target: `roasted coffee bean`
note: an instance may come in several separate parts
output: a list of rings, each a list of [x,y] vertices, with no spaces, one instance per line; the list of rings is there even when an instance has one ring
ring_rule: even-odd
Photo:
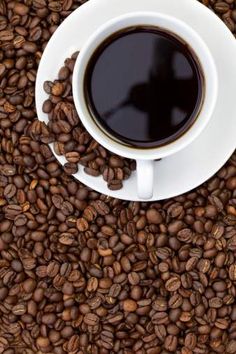
[[[18,15],[23,16],[27,14],[28,14],[29,10],[30,10],[29,7],[28,7],[25,5],[21,3],[15,3],[13,9],[14,13]]]
[[[124,311],[131,312],[132,312],[136,311],[137,307],[137,303],[134,300],[130,299],[126,299],[123,304]]]
[[[17,190],[16,186],[14,184],[10,184],[6,186],[4,190],[4,196],[7,198],[11,198],[16,194]]]
[[[197,336],[193,333],[188,333],[185,338],[184,344],[186,345],[184,346],[191,350],[194,350],[197,344]]]
[[[236,265],[234,264],[230,266],[229,269],[229,277],[232,281],[236,281]]]
[[[23,304],[17,304],[19,305],[15,305],[12,309],[12,313],[17,316],[20,316],[26,313],[26,306]]]
[[[121,181],[119,180],[110,180],[112,181],[108,182],[108,188],[111,190],[115,190],[113,191],[121,189],[123,185]]]
[[[90,313],[89,313],[85,315],[84,319],[84,323],[90,326],[94,326],[98,324],[99,322],[99,317],[97,315]]]
[[[167,280],[165,287],[167,291],[171,292],[175,291],[179,289],[181,285],[181,282],[179,278],[180,277],[175,276],[171,277],[171,278]]]
[[[175,352],[176,351],[178,340],[177,342],[177,337],[172,335],[168,335],[165,340],[164,345],[165,349],[171,352]]]

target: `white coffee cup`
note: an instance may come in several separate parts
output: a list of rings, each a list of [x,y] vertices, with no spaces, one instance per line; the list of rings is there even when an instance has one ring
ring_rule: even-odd
[[[216,103],[218,92],[218,77],[215,63],[209,50],[205,43],[201,38],[190,26],[179,20],[173,17],[155,12],[134,12],[117,17],[109,21],[97,29],[86,42],[82,48],[75,64],[73,75],[73,96],[77,112],[84,126],[93,138],[110,151],[118,155],[128,158],[137,160],[137,182],[138,196],[142,199],[149,199],[153,196],[154,180],[154,161],[168,156],[175,153],[184,148],[194,140],[205,128],[211,117]],[[123,29],[133,26],[155,26],[159,29],[165,30],[176,35],[189,45],[197,57],[203,72],[204,80],[204,96],[202,105],[197,117],[191,127],[181,136],[172,142],[162,146],[154,148],[137,148],[126,145],[114,139],[102,129],[96,123],[89,110],[85,96],[85,90],[84,90],[86,70],[91,57],[99,45],[103,43],[108,37]]]

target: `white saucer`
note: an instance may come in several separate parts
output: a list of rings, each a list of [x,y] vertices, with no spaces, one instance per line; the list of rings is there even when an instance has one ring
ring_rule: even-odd
[[[195,0],[99,0],[90,0],[72,13],[60,26],[50,40],[44,52],[39,67],[36,84],[36,106],[39,119],[47,123],[47,115],[42,112],[42,105],[47,96],[43,89],[43,81],[56,79],[58,72],[66,58],[78,50],[97,27],[114,17],[130,12],[139,11],[155,11],[172,15],[184,21],[195,29],[208,46],[216,63],[219,79],[219,96],[215,111],[208,126],[195,142],[182,151],[160,161],[156,161],[154,194],[152,200],[159,200],[169,198],[186,192],[202,184],[219,170],[231,155],[236,147],[236,100],[235,96],[236,78],[236,42],[232,34],[219,18],[208,9]],[[99,192],[119,199],[138,201],[136,185],[136,172],[129,179],[124,182],[124,188],[118,191],[110,191],[102,177],[92,177],[84,173],[81,166],[79,172],[73,176],[81,182]],[[66,162],[65,158],[55,155],[62,165]]]

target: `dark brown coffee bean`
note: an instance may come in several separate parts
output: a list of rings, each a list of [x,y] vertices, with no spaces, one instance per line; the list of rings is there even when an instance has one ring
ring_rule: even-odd
[[[62,233],[60,236],[59,241],[61,244],[66,245],[68,246],[73,244],[75,240],[73,234],[67,233]]]
[[[174,294],[176,295],[172,295],[169,300],[168,304],[170,308],[174,309],[179,307],[181,306],[183,302],[183,298],[178,294]]]
[[[15,305],[12,309],[12,313],[17,316],[21,316],[26,313],[26,306],[23,304],[19,304]]]
[[[3,164],[5,165],[1,165],[0,170],[0,171],[3,175],[8,177],[10,176],[14,176],[16,174],[16,170],[15,166],[7,164]]]
[[[226,187],[230,190],[235,190],[236,188],[236,177],[231,177],[227,180],[226,185]]]
[[[110,180],[112,181],[108,182],[108,188],[111,190],[115,190],[113,191],[117,190],[120,190],[123,186],[122,182],[119,180]]]
[[[181,285],[180,279],[176,276],[174,276],[167,280],[167,281],[165,285],[166,290],[171,292],[175,291],[179,289]]]
[[[42,317],[42,323],[47,325],[51,325],[55,323],[56,321],[56,315],[52,313],[47,313],[49,314],[44,314]]]
[[[123,307],[124,311],[129,312],[135,312],[137,308],[137,304],[134,300],[130,299],[126,299],[123,304]]]
[[[79,218],[76,223],[76,225],[79,231],[85,231],[87,230],[89,226],[87,220],[84,218]]]
[[[109,210],[110,212],[108,205],[101,200],[97,200],[93,202],[92,205],[94,207],[98,214],[103,216],[109,214]]]
[[[100,174],[99,170],[93,169],[94,168],[85,167],[84,169],[85,173],[86,173],[92,176],[96,177],[100,175]]]
[[[76,163],[79,162],[80,156],[81,155],[77,152],[69,152],[65,154],[65,156],[68,162],[72,163]]]
[[[32,54],[36,52],[37,50],[37,45],[33,42],[29,41],[25,41],[23,44],[22,48],[27,52],[29,53],[33,53]]]
[[[61,68],[58,74],[58,75],[59,80],[63,80],[62,81],[67,79],[69,77],[70,73],[69,69],[65,66]]]
[[[52,103],[49,99],[45,101],[43,105],[42,109],[44,113],[49,113],[51,112],[53,107]]]
[[[33,291],[36,287],[37,284],[35,280],[30,278],[26,280],[25,280],[22,286],[25,292],[28,293],[34,292]]]
[[[41,349],[43,348],[47,348],[50,344],[50,342],[48,338],[44,337],[38,337],[36,340],[37,347]]]
[[[215,262],[216,266],[222,268],[225,262],[226,258],[226,256],[224,252],[219,252],[216,257],[215,260]]]
[[[90,313],[89,313],[85,315],[84,319],[84,323],[85,323],[90,326],[94,326],[98,324],[99,322],[99,317],[97,315]]]
[[[184,344],[185,346],[186,347],[191,350],[194,350],[197,344],[197,338],[195,334],[193,333],[188,333],[185,338]]]
[[[236,351],[236,340],[232,340],[228,342],[226,346],[226,349],[227,353],[232,354]]]
[[[0,350],[3,354],[5,351],[5,349],[7,349],[9,345],[9,343],[7,339],[5,337],[1,336],[0,337]]]
[[[156,311],[162,312],[167,310],[167,302],[165,298],[162,298],[160,297],[156,299],[152,304],[153,309]]]
[[[110,289],[109,292],[109,296],[113,297],[111,298],[116,298],[119,294],[121,292],[122,288],[120,284],[113,284]]]
[[[176,336],[168,335],[165,340],[164,345],[165,349],[171,352],[175,352],[177,348],[177,338]]]
[[[214,6],[214,8],[216,12],[221,14],[226,13],[229,9],[229,4],[225,3],[227,2],[219,1],[221,2],[217,2]]]
[[[135,272],[132,272],[128,274],[128,279],[130,284],[133,285],[138,285],[140,280],[139,274]]]
[[[27,6],[22,3],[15,3],[13,9],[14,13],[18,15],[23,16],[27,14],[28,14],[29,10],[30,10]]]
[[[88,280],[87,287],[87,291],[90,292],[95,292],[97,290],[98,286],[98,279],[94,277],[92,277]]]
[[[209,306],[213,308],[220,308],[222,305],[222,299],[217,297],[213,297],[215,298],[211,298],[209,301]]]
[[[160,224],[162,221],[162,217],[160,213],[155,209],[149,209],[147,212],[146,216],[149,223],[154,224]]]
[[[10,184],[6,186],[4,190],[4,196],[7,198],[11,198],[16,194],[17,190],[14,184]]]
[[[58,96],[62,95],[62,94],[64,91],[64,85],[62,83],[58,82],[56,83],[53,85],[52,84],[51,92],[54,96]]]
[[[0,35],[1,41],[5,42],[6,41],[10,41],[14,38],[13,31],[11,30],[2,30],[1,32],[0,30]]]
[[[234,264],[230,266],[229,269],[229,278],[233,281],[235,281],[236,279],[236,264],[235,266]]]
[[[216,319],[215,323],[215,327],[216,327],[223,330],[227,329],[228,325],[228,321],[225,319],[218,318],[220,319]]]
[[[103,179],[108,182],[110,182],[114,179],[115,173],[114,175],[114,170],[110,167],[107,166],[107,168],[106,166],[103,172]]]

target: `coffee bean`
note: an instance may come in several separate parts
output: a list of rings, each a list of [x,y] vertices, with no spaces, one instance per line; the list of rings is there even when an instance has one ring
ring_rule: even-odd
[[[0,171],[3,175],[8,177],[10,176],[14,176],[16,174],[16,170],[15,166],[9,164],[5,164],[0,166]]]
[[[87,220],[84,218],[79,218],[76,223],[76,225],[79,231],[85,231],[87,230],[89,226]]]
[[[6,350],[9,344],[8,340],[4,337],[2,336],[0,336],[0,350],[3,354],[5,352],[5,348]]]
[[[231,265],[229,268],[229,278],[233,281],[235,281],[236,279],[236,265]]]
[[[113,191],[117,190],[120,190],[123,186],[122,182],[119,180],[113,180],[109,182],[108,183],[108,188],[111,190],[115,190]]]
[[[162,217],[160,213],[155,209],[149,209],[147,212],[146,216],[149,223],[152,224],[160,224],[162,221]]]
[[[33,279],[32,279],[28,278],[30,279],[25,280],[22,286],[23,288],[26,293],[30,293],[33,292],[33,291],[36,287],[36,281]]]
[[[4,190],[4,196],[7,198],[11,198],[16,194],[17,190],[14,184],[10,184],[6,186]]]
[[[74,336],[73,334],[72,338],[71,336],[67,344],[67,348],[68,352],[73,352],[78,349],[79,345],[79,336],[75,334]]]
[[[69,77],[70,73],[69,69],[65,66],[61,68],[58,74],[58,75],[59,80],[63,80],[62,81],[67,79]]]
[[[53,106],[50,100],[46,100],[43,105],[42,110],[44,113],[50,113],[52,110]]]
[[[126,299],[123,304],[124,311],[129,312],[135,312],[137,308],[137,304],[134,300],[130,299]]]
[[[140,280],[140,278],[138,274],[139,273],[133,272],[132,272],[128,274],[128,279],[130,284],[133,285],[138,285]]]
[[[115,171],[111,168],[107,166],[107,168],[106,166],[103,172],[103,178],[104,180],[109,182],[113,180],[115,175],[114,172]]]
[[[222,292],[226,290],[227,286],[225,282],[223,281],[215,281],[212,286],[215,291],[218,292]]]
[[[100,279],[99,282],[99,287],[103,289],[109,289],[111,287],[112,283],[111,279],[107,277],[107,278]]]
[[[17,260],[12,260],[11,265],[12,269],[17,272],[21,272],[23,269],[22,263],[18,260],[16,259]]]
[[[4,31],[0,31],[0,35],[1,41],[5,42],[6,41],[10,41],[14,38],[13,31],[11,30],[2,30]]]
[[[23,44],[22,48],[27,52],[30,53],[34,54],[35,52],[36,54],[37,49],[37,45],[33,42],[29,41],[25,41]]]
[[[99,322],[99,317],[97,315],[90,313],[89,313],[85,315],[84,319],[84,323],[90,326],[94,326],[98,324]]]
[[[156,299],[152,304],[152,306],[155,311],[158,311],[162,312],[167,310],[167,303],[165,298],[162,298],[160,297]]]
[[[74,242],[74,238],[73,234],[68,233],[64,233],[60,235],[59,242],[64,245],[67,245],[68,246],[73,244]]]
[[[195,334],[193,333],[188,333],[185,338],[184,343],[185,347],[186,347],[191,350],[194,350],[197,344],[197,338]]]
[[[94,277],[92,277],[88,280],[87,287],[87,291],[90,292],[95,292],[97,290],[98,286],[98,279]]]
[[[213,308],[220,308],[222,305],[222,299],[217,297],[215,297],[209,300],[209,306]]]
[[[12,313],[17,316],[20,316],[26,313],[26,306],[23,304],[17,304],[19,305],[15,305],[12,309]]]
[[[165,349],[171,352],[175,352],[177,348],[177,338],[176,336],[168,335],[165,340],[164,345]]]
[[[175,291],[179,289],[181,285],[180,279],[176,276],[174,276],[167,280],[167,281],[165,285],[166,290],[170,292],[171,292]]]
[[[214,6],[215,11],[218,13],[222,14],[226,13],[229,9],[230,7],[228,3],[223,1],[219,2],[217,2]]]
[[[215,324],[216,327],[223,330],[227,329],[228,325],[228,321],[225,319],[223,319],[219,318],[221,319],[216,319]]]
[[[48,347],[50,344],[50,342],[48,338],[44,337],[38,337],[36,340],[37,347],[40,349]]]
[[[42,323],[47,325],[51,325],[55,323],[56,321],[56,315],[52,313],[48,314],[44,314],[42,317]]]
[[[13,9],[14,13],[18,15],[23,16],[27,14],[28,14],[29,10],[29,8],[25,5],[21,3],[15,3]]]
[[[219,252],[216,257],[215,260],[215,265],[218,267],[222,268],[225,262],[226,258],[226,256],[224,252]]]
[[[81,155],[77,152],[69,152],[65,154],[65,156],[68,162],[72,163],[76,163],[79,162],[80,156]]]
[[[232,354],[236,351],[236,340],[232,340],[228,342],[226,346],[226,349],[227,353]]]

